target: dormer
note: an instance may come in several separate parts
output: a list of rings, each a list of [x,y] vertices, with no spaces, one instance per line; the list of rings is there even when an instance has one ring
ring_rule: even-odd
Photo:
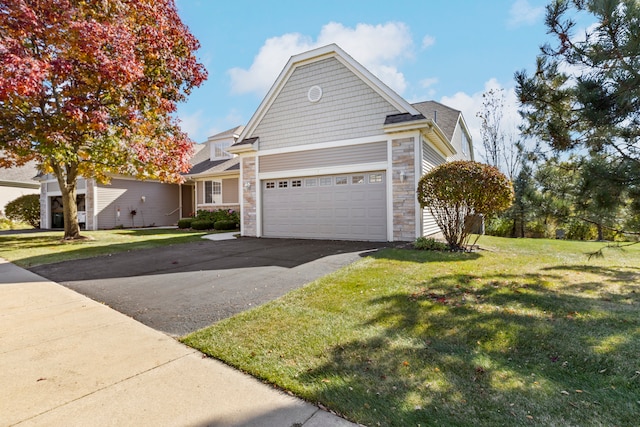
[[[242,125],[229,130],[209,137],[206,143],[209,147],[210,153],[210,161],[216,161],[233,158],[236,155],[229,153],[228,148],[236,142],[244,127]]]

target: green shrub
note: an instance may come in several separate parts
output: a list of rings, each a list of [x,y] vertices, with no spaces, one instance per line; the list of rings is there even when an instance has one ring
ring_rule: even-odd
[[[568,222],[565,227],[566,231],[565,235],[567,239],[574,240],[592,240],[597,238],[597,230],[595,226],[582,220],[575,219]]]
[[[214,224],[214,229],[219,230],[233,230],[237,228],[237,224],[235,221],[229,220],[219,220],[221,221],[216,221]]]
[[[178,228],[181,229],[186,229],[191,228],[192,224],[192,222],[196,219],[192,218],[183,218],[178,221]]]
[[[17,222],[4,217],[0,216],[0,230],[6,230],[27,229],[31,227],[27,224],[23,222]]]
[[[494,218],[486,222],[485,230],[485,234],[493,236],[502,237],[510,237],[512,232],[513,226],[513,220],[508,218]]]
[[[548,236],[547,229],[546,225],[541,221],[530,221],[525,224],[525,236],[533,238],[543,238]]]
[[[220,221],[227,220],[232,221],[237,224],[240,220],[238,212],[232,209],[220,209],[212,211],[200,210],[197,213],[195,218],[198,220],[207,220],[215,222]]]
[[[414,248],[418,250],[444,251],[448,251],[450,248],[446,243],[439,241],[433,238],[428,238],[423,236],[416,239],[414,243]]]
[[[195,230],[206,230],[213,229],[214,227],[214,222],[210,220],[200,220],[196,219],[191,222],[191,228]]]
[[[40,228],[40,202],[38,194],[29,194],[21,196],[7,204],[5,210],[5,214],[8,219],[18,222],[24,222],[35,228]]]

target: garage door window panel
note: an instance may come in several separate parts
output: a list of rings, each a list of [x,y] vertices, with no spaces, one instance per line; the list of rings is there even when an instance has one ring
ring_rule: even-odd
[[[378,183],[382,183],[382,174],[380,173],[377,173],[373,174],[369,174],[369,183],[372,184]]]

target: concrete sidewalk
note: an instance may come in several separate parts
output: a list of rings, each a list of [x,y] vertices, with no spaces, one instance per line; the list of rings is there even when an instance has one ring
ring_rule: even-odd
[[[103,305],[1,259],[0,261],[0,425],[131,426],[151,425],[162,426],[267,426],[288,427],[353,426],[355,425],[301,400],[283,393],[181,344],[173,339]]]

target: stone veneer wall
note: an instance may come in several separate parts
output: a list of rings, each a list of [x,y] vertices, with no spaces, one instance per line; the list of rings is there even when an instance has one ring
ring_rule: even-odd
[[[413,241],[416,237],[416,192],[415,184],[416,180],[415,175],[415,143],[414,138],[402,138],[404,139],[392,140],[392,186],[393,208],[393,241]],[[401,181],[401,173],[403,170],[405,174],[405,180]]]
[[[242,192],[243,204],[241,213],[243,218],[242,233],[243,236],[251,236],[255,237],[257,233],[256,197],[257,185],[260,185],[256,181],[256,157],[244,157],[241,159],[242,175],[243,179],[242,186]],[[249,182],[251,186],[249,190],[244,187],[247,182]]]

